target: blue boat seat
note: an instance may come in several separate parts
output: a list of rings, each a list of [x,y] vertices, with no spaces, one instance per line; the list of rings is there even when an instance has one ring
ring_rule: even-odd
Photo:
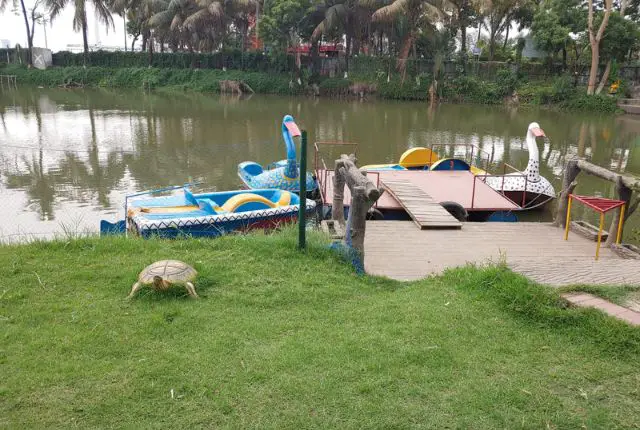
[[[214,209],[219,206],[215,201],[209,198],[202,198],[198,200],[198,201],[200,209],[205,211],[208,213],[215,214],[221,212]]]

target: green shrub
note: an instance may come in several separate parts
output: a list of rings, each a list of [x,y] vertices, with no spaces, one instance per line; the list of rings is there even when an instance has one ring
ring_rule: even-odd
[[[500,69],[496,74],[496,95],[503,98],[512,95],[516,89],[518,85],[518,77],[516,72],[510,69]]]
[[[588,95],[584,93],[580,93],[560,104],[563,108],[572,110],[585,111],[608,113],[614,113],[618,110],[616,98],[606,95]]]
[[[156,52],[152,55],[152,67],[180,69],[198,68],[207,69],[235,69],[266,72],[274,72],[279,73],[290,72],[295,69],[295,59],[292,55],[282,54],[267,55],[260,51],[241,52],[240,50],[228,50],[215,53],[168,52],[164,53]],[[88,65],[102,67],[140,68],[148,67],[150,57],[148,52],[125,52],[93,51],[88,54]],[[61,51],[53,54],[52,60],[54,66],[68,67],[84,65],[84,54]]]
[[[503,96],[500,96],[504,90],[499,88],[496,83],[484,81],[472,76],[462,76],[446,82],[443,87],[442,94],[444,99],[453,102],[463,102],[487,104],[501,104]]]
[[[575,95],[576,91],[575,86],[574,88],[573,79],[569,76],[565,75],[556,78],[553,80],[551,97],[553,102],[560,102],[568,100]]]
[[[377,87],[378,95],[383,98],[402,100],[428,100],[428,90],[431,83],[430,79],[424,77],[415,79],[407,79],[404,83],[399,79],[394,79],[389,82],[386,81],[386,79],[378,83]]]
[[[73,83],[87,86],[114,87],[148,89],[163,87],[204,92],[219,92],[219,80],[237,80],[246,82],[256,93],[293,94],[301,92],[302,88],[296,85],[291,88],[289,76],[275,73],[247,72],[232,70],[166,69],[142,67],[122,68],[92,67],[56,67],[45,70],[29,69],[25,67],[12,65],[5,67],[10,73],[16,75],[19,82],[35,85],[52,87]]]

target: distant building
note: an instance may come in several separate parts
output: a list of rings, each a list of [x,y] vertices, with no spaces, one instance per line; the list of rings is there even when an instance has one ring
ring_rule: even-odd
[[[525,45],[522,52],[522,58],[544,58],[548,56],[544,51],[537,48],[534,40],[531,34],[527,34],[524,38],[525,42]]]
[[[0,39],[0,49],[9,49],[10,47],[10,41],[6,39]]]

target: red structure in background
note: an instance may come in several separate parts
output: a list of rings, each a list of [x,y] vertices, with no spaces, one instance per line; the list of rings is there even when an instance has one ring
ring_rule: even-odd
[[[258,38],[256,24],[256,18],[255,14],[251,14],[248,18],[248,38],[245,48],[249,50],[262,50],[263,46],[262,41]]]
[[[342,44],[338,43],[321,43],[319,46],[319,51],[320,55],[329,56],[337,56],[341,53],[344,53],[344,48]],[[311,44],[302,44],[297,46],[288,48],[287,52],[291,54],[310,55],[311,48]]]

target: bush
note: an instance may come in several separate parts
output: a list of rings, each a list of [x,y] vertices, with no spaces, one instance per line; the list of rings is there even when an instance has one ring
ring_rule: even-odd
[[[563,108],[572,110],[585,111],[609,113],[614,113],[618,110],[616,98],[604,95],[588,95],[584,93],[581,93],[560,104]]]
[[[565,75],[556,78],[553,80],[551,97],[553,102],[560,102],[568,100],[574,96],[576,92],[576,88],[574,87],[573,80],[570,76]]]
[[[29,69],[25,67],[12,65],[5,68],[18,77],[19,82],[42,86],[53,87],[71,83],[97,87],[114,87],[148,89],[164,87],[204,92],[219,92],[219,80],[237,80],[245,82],[256,92],[261,93],[286,94],[294,94],[301,91],[301,87],[297,86],[290,88],[288,76],[283,74],[216,70],[182,69],[165,69],[142,67],[135,68],[77,67],[56,67],[45,70]]]
[[[348,95],[350,84],[351,86],[351,81],[347,79],[339,78],[328,78],[320,81],[319,85],[320,93],[321,95],[330,96],[343,96]]]
[[[500,89],[496,83],[484,81],[472,76],[462,76],[445,82],[442,94],[444,99],[453,102],[465,102],[487,104],[498,104],[502,103],[503,99],[502,93],[504,88]]]
[[[503,98],[512,95],[516,89],[518,85],[518,77],[516,72],[512,70],[508,69],[500,69],[496,74],[497,95]]]
[[[383,98],[402,100],[428,100],[428,90],[431,83],[430,79],[426,77],[419,77],[415,79],[407,79],[404,83],[399,79],[394,79],[389,82],[386,81],[386,79],[378,83],[377,88],[379,96]]]
[[[253,71],[283,73],[293,71],[295,67],[295,59],[292,55],[280,54],[267,55],[260,51],[249,51],[244,53],[239,50],[228,50],[215,53],[191,53],[187,52],[153,53],[151,66],[161,68],[186,69],[192,68],[213,69],[236,69]],[[149,66],[149,52],[124,52],[94,51],[89,53],[88,61],[91,66],[105,67],[140,68]],[[84,54],[65,51],[52,54],[53,65],[63,67],[82,66],[84,62]]]

